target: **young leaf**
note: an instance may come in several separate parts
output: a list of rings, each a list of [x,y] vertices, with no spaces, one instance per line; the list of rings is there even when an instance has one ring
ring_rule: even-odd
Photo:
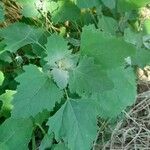
[[[10,111],[11,111],[13,107],[12,102],[13,96],[16,92],[15,91],[7,90],[6,91],[4,94],[0,95],[0,99],[3,103],[2,107],[0,111],[0,118],[1,116],[8,117],[9,117],[10,113]]]
[[[38,29],[26,24],[17,22],[17,23],[12,24],[9,26],[0,30],[0,37],[4,38],[4,40],[2,42],[6,44],[5,50],[7,51],[14,52],[15,52],[20,48],[28,44],[35,43],[37,43],[39,39],[43,32],[41,29]]]
[[[48,41],[46,45],[47,52],[45,53],[47,53],[47,57],[44,59],[49,62],[47,63],[51,65],[51,66],[55,66],[56,62],[57,62],[69,56],[72,53],[68,50],[67,41],[65,41],[63,37],[59,36],[60,35],[53,34],[52,36],[48,37]]]
[[[11,119],[7,119],[0,127],[0,149],[3,150],[4,147],[9,149],[15,150],[19,148],[19,149],[23,150],[27,150],[28,148],[28,144],[31,138],[32,133],[33,129],[33,125],[31,121],[32,120],[26,119],[15,119],[9,118]]]
[[[12,116],[16,118],[20,117],[25,118],[27,118],[31,116],[35,116],[40,112],[41,112],[46,109],[50,111],[52,110],[55,105],[55,103],[61,100],[62,95],[62,91],[58,89],[51,79],[38,69],[36,66],[31,65],[24,68],[25,72],[17,78],[17,80],[20,84],[17,89],[17,93],[14,96],[13,102],[14,106],[14,108],[12,111]]]
[[[89,94],[99,92],[103,91],[101,90],[106,90],[111,89],[113,85],[111,81],[107,78],[107,73],[102,70],[101,66],[94,64],[94,60],[95,59],[84,56],[86,57],[81,58],[79,65],[70,71],[69,78],[69,89],[70,89],[72,93],[77,93],[80,95],[84,94],[82,93]]]
[[[51,72],[52,72],[53,78],[56,83],[60,89],[62,89],[66,88],[66,87],[68,83],[69,75],[68,71],[63,70],[58,68],[54,68]]]
[[[86,99],[76,100],[70,99],[66,101],[66,102],[56,114],[51,118],[49,120],[47,124],[48,126],[49,124],[49,132],[50,134],[52,130],[54,132],[57,140],[62,139],[63,139],[65,143],[68,143],[68,148],[72,150],[89,150],[92,146],[92,142],[95,137],[97,129],[96,121],[97,119],[97,107],[94,100],[90,99]],[[90,109],[90,114],[89,112]]]

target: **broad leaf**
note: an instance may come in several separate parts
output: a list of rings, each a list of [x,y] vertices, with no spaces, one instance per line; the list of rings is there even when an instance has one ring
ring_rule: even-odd
[[[2,148],[5,148],[9,150],[15,150],[19,148],[19,149],[23,150],[27,150],[28,148],[28,144],[31,138],[33,128],[33,124],[32,124],[31,120],[27,119],[15,119],[9,118],[11,119],[7,119],[0,127],[0,149],[2,150],[6,150]]]
[[[110,118],[114,118],[118,115],[128,106],[130,106],[135,102],[137,93],[136,84],[135,73],[134,75],[133,69],[129,68],[125,69],[122,67],[119,68],[108,70],[108,74],[109,76],[112,80],[114,84],[114,88],[108,91],[100,92],[99,93],[95,98],[98,100],[99,106],[98,104],[99,109],[99,113],[101,117],[105,119]]]
[[[104,4],[105,6],[111,9],[114,9],[116,6],[116,0],[101,0]]]
[[[99,5],[100,3],[100,1],[98,0],[71,0],[80,8],[91,8]]]
[[[4,40],[2,42],[6,44],[5,50],[7,51],[14,52],[15,52],[20,48],[28,44],[35,43],[39,42],[38,41],[38,40],[42,34],[43,33],[41,29],[38,29],[33,27],[26,24],[17,22],[17,23],[12,24],[9,26],[5,28],[0,30],[0,37],[4,38]]]
[[[120,39],[95,29],[94,26],[87,26],[83,28],[83,32],[81,38],[81,53],[90,57],[94,57],[95,59],[96,64],[100,64],[101,65],[101,69],[109,69],[124,65],[124,60],[126,57],[130,57],[135,55],[136,49],[132,44],[127,43],[122,39],[120,37]]]
[[[134,65],[139,66],[139,67],[143,68],[147,65],[150,65],[150,50],[142,48],[138,48],[140,49],[137,49],[136,55],[133,60]]]
[[[51,118],[49,120],[47,124],[48,126],[49,124],[49,132],[53,131],[55,134],[57,140],[62,139],[68,144],[68,148],[69,148],[72,150],[89,150],[92,146],[92,142],[95,137],[97,129],[96,121],[97,115],[97,106],[95,105],[95,101],[91,99],[86,100],[88,99],[74,100],[70,99],[66,101],[66,102],[58,112]],[[90,114],[89,112],[90,110]]]
[[[72,69],[72,71],[70,71],[69,78],[69,88],[73,93],[77,93],[80,95],[84,94],[82,93],[89,94],[96,93],[105,90],[111,89],[113,85],[111,81],[107,78],[107,73],[102,70],[101,66],[94,64],[94,59],[92,58],[85,57],[81,58],[78,66]]]
[[[60,0],[56,3],[58,4],[53,3],[55,9],[52,12],[52,21],[55,23],[69,21],[67,20],[71,21],[75,21],[79,18],[80,14],[80,10],[74,3],[69,0],[64,0],[66,1]]]
[[[53,134],[49,135],[50,134],[46,134],[42,140],[40,145],[39,150],[43,150],[50,149],[52,147],[53,143],[53,137],[54,139]]]
[[[64,143],[60,143],[55,145],[54,145],[52,149],[53,150],[69,150],[65,145]]]
[[[101,30],[105,32],[110,33],[113,35],[116,33],[117,29],[118,26],[117,21],[110,17],[102,16],[103,17],[99,18],[99,21],[98,26]]]
[[[62,96],[62,91],[59,90],[49,77],[42,72],[35,66],[31,65],[24,68],[25,72],[17,78],[17,80],[20,84],[17,89],[17,93],[14,96],[13,105],[14,103],[14,108],[12,111],[12,117],[16,117],[14,118],[20,117],[27,118],[31,116],[35,116],[40,112],[41,112],[46,109],[50,111],[52,110],[55,105],[55,103],[60,101]]]

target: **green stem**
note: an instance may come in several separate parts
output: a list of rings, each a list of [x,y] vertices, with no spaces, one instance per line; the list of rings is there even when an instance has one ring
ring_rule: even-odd
[[[36,150],[36,145],[35,136],[33,132],[32,139],[32,150]]]
[[[68,93],[66,89],[66,87],[64,90],[66,95],[67,101],[69,98]]]
[[[39,126],[39,128],[42,132],[44,136],[46,133],[42,126],[40,124],[37,123],[35,124],[38,128]]]

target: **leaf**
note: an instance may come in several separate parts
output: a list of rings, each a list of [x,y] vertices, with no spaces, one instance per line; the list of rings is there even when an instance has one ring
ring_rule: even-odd
[[[15,118],[21,117],[23,118],[27,118],[31,116],[35,117],[39,112],[41,112],[46,109],[50,111],[52,110],[55,105],[55,103],[60,101],[62,96],[62,91],[59,90],[48,76],[41,72],[39,70],[36,66],[30,65],[31,66],[24,67],[25,73],[24,73],[18,77],[17,76],[17,80],[20,84],[17,89],[17,93],[14,96],[13,105],[14,103],[14,108],[12,111],[12,116]]]
[[[143,36],[143,43],[146,48],[150,50],[150,34],[148,35]]]
[[[1,116],[8,117],[10,116],[10,111],[11,111],[13,107],[12,102],[13,96],[16,92],[15,91],[7,90],[6,91],[4,94],[0,95],[0,99],[3,103],[2,107],[0,111],[0,118]]]
[[[102,1],[106,7],[111,8],[109,9],[114,9],[116,6],[116,0],[102,0]]]
[[[21,5],[22,9],[21,11],[23,16],[25,17],[34,18],[41,17],[41,15],[48,12],[49,4],[50,6],[50,1],[48,0],[40,1],[42,0],[17,0],[17,2]]]
[[[143,45],[142,34],[137,32],[132,31],[130,28],[126,28],[128,29],[125,29],[124,34],[124,38],[126,42],[131,43],[136,46],[139,47],[141,47]]]
[[[99,109],[99,113],[102,118],[106,119],[111,118],[115,118],[128,106],[130,106],[135,102],[137,93],[136,82],[135,73],[134,75],[133,69],[129,68],[125,69],[123,67],[119,67],[119,68],[108,70],[108,77],[110,77],[111,78],[113,83],[114,83],[114,88],[110,90],[101,92],[99,92],[95,98],[98,100],[99,106],[98,104]]]
[[[67,20],[71,21],[75,21],[79,18],[80,14],[80,9],[69,0],[63,1],[64,0],[59,0],[57,3],[57,5],[53,3],[55,9],[54,10],[52,13],[52,21],[55,23],[69,21]]]
[[[19,148],[19,149],[23,150],[27,150],[28,148],[28,144],[31,138],[32,133],[33,129],[33,125],[31,121],[32,120],[26,119],[16,119],[8,118],[0,127],[0,149],[6,148],[14,150]]]
[[[34,43],[38,43],[38,40],[42,34],[43,33],[41,29],[38,29],[26,24],[17,22],[17,23],[12,24],[9,26],[0,30],[0,36],[5,39],[2,42],[6,44],[5,50],[7,51],[14,52],[15,52],[20,48],[28,44]]]
[[[1,86],[4,80],[4,75],[0,70],[0,86]]]
[[[60,144],[55,144],[52,149],[53,150],[69,150],[65,145],[64,143],[58,143]]]
[[[99,21],[98,26],[101,30],[105,32],[110,33],[113,35],[116,33],[118,26],[117,21],[110,17],[102,16],[103,17],[99,18]]]
[[[47,124],[48,126],[49,124],[49,132],[50,134],[52,130],[54,132],[57,140],[62,139],[63,139],[65,143],[68,143],[68,148],[70,148],[72,150],[89,150],[92,146],[92,142],[95,137],[97,130],[96,119],[97,121],[97,106],[95,105],[95,101],[90,99],[86,99],[76,100],[70,99],[66,101],[66,102],[54,116],[50,118]],[[90,109],[90,114],[89,112]]]
[[[81,39],[81,53],[95,58],[95,63],[101,66],[101,69],[107,73],[108,77],[113,83],[113,88],[109,90],[99,92],[99,93],[96,99],[98,99],[99,103],[100,116],[105,119],[110,118],[114,118],[118,115],[128,106],[134,103],[136,95],[136,88],[135,75],[133,70],[131,69],[125,69],[126,58],[130,58],[135,57],[136,53],[136,49],[133,45],[126,43],[123,39],[119,39],[115,37],[99,31],[95,29],[91,26],[83,28],[83,31]]]
[[[5,17],[4,14],[4,9],[2,3],[0,1],[0,23],[4,21]]]
[[[69,88],[72,93],[77,93],[80,95],[84,94],[82,93],[89,94],[96,93],[105,90],[111,89],[113,85],[112,84],[108,78],[107,77],[107,73],[102,70],[101,66],[94,64],[94,60],[95,59],[84,56],[86,57],[81,58],[79,62],[79,65],[70,71],[69,78]]]
[[[53,78],[54,80],[57,84],[60,89],[62,89],[66,88],[66,87],[68,83],[69,75],[68,71],[63,70],[61,69],[55,68],[50,72],[52,72]]]
[[[133,59],[134,66],[135,65],[139,67],[143,68],[148,65],[150,65],[150,50],[142,48],[138,48],[136,54],[136,55]]]
[[[149,19],[145,20],[145,21],[143,25],[143,29],[146,34],[150,34],[150,19]]]
[[[71,52],[68,50],[67,41],[65,41],[63,37],[62,37],[58,35],[55,34],[51,35],[49,38],[48,36],[48,40],[46,46],[47,52],[46,50],[47,55],[48,56],[44,59],[49,62],[47,63],[51,65],[51,66],[55,66],[56,62],[61,60],[69,56],[70,56]]]
[[[117,7],[120,13],[121,12],[129,11],[133,10],[137,10],[138,8],[146,6],[147,3],[148,5],[149,1],[150,0],[137,0],[139,1],[135,0],[120,0],[118,1],[117,2]]]
[[[39,150],[43,150],[50,149],[52,147],[53,143],[53,137],[54,139],[53,134],[49,135],[50,134],[46,134],[43,139],[42,138],[41,144],[39,148]]]
[[[95,63],[101,65],[101,69],[108,70],[106,69],[116,68],[116,67],[124,65],[124,61],[126,57],[130,57],[135,55],[136,51],[136,48],[131,44],[127,43],[122,39],[120,37],[120,39],[114,36],[112,36],[109,34],[107,34],[95,29],[94,26],[85,26],[83,29],[83,31],[81,37],[81,53],[82,55],[86,55],[90,57],[94,57]]]
[[[38,3],[38,0],[17,0],[17,1],[22,7],[22,15],[26,17],[36,17],[40,15],[40,14],[36,6],[36,3]]]
[[[90,8],[100,5],[100,1],[98,0],[71,0],[80,8]]]

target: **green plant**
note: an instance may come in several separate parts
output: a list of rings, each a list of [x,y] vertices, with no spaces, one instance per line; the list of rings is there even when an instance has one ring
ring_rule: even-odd
[[[16,22],[9,25],[5,23],[1,24],[6,26],[0,29],[0,35],[1,39],[0,46],[0,95],[0,114],[1,120],[0,133],[0,149],[7,149],[14,150],[19,148],[23,150],[30,148],[35,149],[38,144],[37,139],[36,131],[39,130],[43,139],[38,149],[43,150],[47,148],[64,150],[68,149],[75,150],[90,150],[96,135],[98,129],[97,122],[97,118],[100,117],[105,120],[116,120],[118,115],[128,106],[132,105],[135,101],[137,88],[136,81],[136,69],[150,64],[150,36],[148,23],[150,15],[142,13],[143,6],[149,13],[148,0],[135,1],[121,0],[85,0],[47,0],[43,1],[37,0],[16,0],[16,4],[20,6],[22,18]],[[4,21],[5,13],[4,4],[0,8],[1,13],[0,20]]]

